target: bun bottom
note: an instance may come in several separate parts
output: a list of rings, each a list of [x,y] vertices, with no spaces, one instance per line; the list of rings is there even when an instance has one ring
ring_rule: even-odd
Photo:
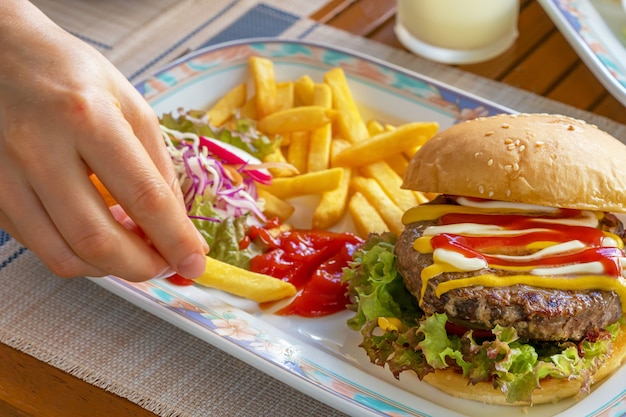
[[[489,382],[481,382],[474,385],[469,383],[467,379],[460,374],[450,369],[442,369],[429,374],[424,377],[425,382],[452,396],[494,405],[530,405],[524,402],[511,403],[507,402],[504,394]],[[579,381],[573,380],[550,378],[546,378],[540,381],[540,387],[533,392],[532,403],[536,405],[556,402],[577,395],[580,391],[581,385]],[[597,384],[618,369],[626,359],[626,326],[622,324],[618,338],[614,343],[614,351],[605,364],[597,370],[593,377],[593,384]]]

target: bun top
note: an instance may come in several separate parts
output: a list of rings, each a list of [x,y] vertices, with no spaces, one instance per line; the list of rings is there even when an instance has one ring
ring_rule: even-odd
[[[476,119],[457,124],[441,132],[422,146],[412,159],[405,173],[403,188],[421,191],[557,207],[610,212],[626,212],[626,146],[612,136],[593,125],[566,116],[543,114],[504,114],[495,116]]]

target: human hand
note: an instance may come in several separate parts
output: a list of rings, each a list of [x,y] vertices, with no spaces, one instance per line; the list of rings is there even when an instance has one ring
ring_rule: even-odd
[[[195,278],[204,272],[206,245],[187,216],[170,158],[165,150],[156,115],[130,83],[97,51],[58,27],[26,0],[4,0],[0,5],[0,35],[4,57],[0,62],[0,226],[32,251],[56,274],[64,277],[116,275],[131,281],[139,281],[176,272],[188,278]],[[89,178],[94,172],[119,203],[119,207],[108,208]]]

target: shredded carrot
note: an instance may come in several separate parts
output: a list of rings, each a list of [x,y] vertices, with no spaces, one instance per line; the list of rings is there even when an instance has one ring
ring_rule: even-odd
[[[110,207],[118,203],[115,199],[97,177],[95,174],[90,175],[90,179],[106,203]]]

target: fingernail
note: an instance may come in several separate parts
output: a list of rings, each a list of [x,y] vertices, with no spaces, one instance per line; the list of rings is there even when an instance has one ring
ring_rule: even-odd
[[[176,272],[175,270],[168,266],[161,272],[151,279],[162,279],[167,278],[175,274]]]
[[[194,253],[190,255],[177,265],[177,269],[178,273],[186,278],[192,279],[196,278],[200,276],[204,273],[206,264],[206,259],[204,254]]]

